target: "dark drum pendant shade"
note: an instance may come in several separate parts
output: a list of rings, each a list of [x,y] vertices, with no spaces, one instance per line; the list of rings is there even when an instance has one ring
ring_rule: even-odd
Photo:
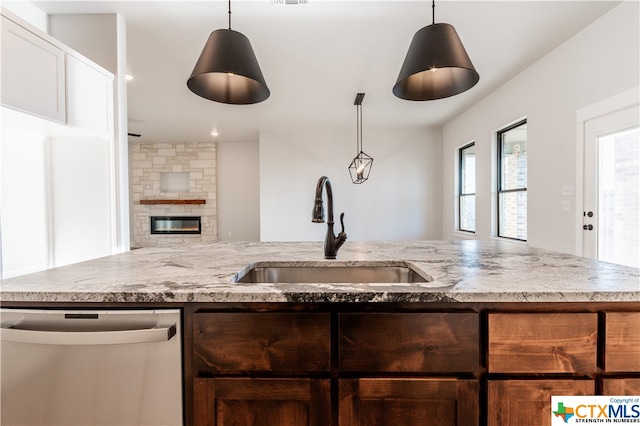
[[[187,83],[188,88],[197,95],[210,100],[228,104],[254,104],[266,100],[270,95],[270,91],[267,86],[251,45],[249,39],[241,33],[230,29],[218,29],[211,33]]]
[[[403,99],[417,101],[441,99],[459,94],[473,87],[479,80],[479,75],[476,71],[455,29],[452,25],[444,23],[434,23],[423,28],[415,33],[393,90],[394,95]]]

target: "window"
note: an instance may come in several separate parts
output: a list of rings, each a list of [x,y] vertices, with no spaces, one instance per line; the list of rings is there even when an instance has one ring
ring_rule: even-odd
[[[523,241],[527,241],[527,124],[524,120],[497,132],[498,150],[498,229],[497,236]]]
[[[459,149],[459,172],[458,205],[458,228],[460,231],[475,232],[475,186],[476,181],[475,172],[476,157],[475,152],[475,143],[471,143]]]

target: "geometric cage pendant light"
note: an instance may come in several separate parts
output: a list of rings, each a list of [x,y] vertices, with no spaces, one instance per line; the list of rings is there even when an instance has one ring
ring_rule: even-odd
[[[394,95],[402,99],[417,101],[441,99],[459,94],[473,87],[479,80],[479,76],[472,63],[455,29],[452,25],[444,23],[435,24],[435,0],[432,0],[432,24],[422,28],[415,33],[393,90]]]
[[[349,171],[353,184],[360,184],[364,182],[368,179],[372,166],[373,158],[363,152],[362,147],[362,101],[364,97],[365,93],[358,93],[354,102],[357,110],[357,120],[356,124],[357,129],[356,148],[357,155],[354,158],[349,166]]]
[[[231,29],[231,0],[228,4],[229,28],[215,30],[210,35],[187,83],[188,88],[197,95],[210,100],[227,104],[255,104],[265,100],[271,95],[263,76],[249,39],[241,33]]]

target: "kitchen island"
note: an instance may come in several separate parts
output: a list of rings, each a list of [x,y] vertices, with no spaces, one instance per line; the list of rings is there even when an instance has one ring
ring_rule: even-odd
[[[552,395],[640,395],[640,270],[500,241],[347,242],[339,251],[337,260],[325,260],[319,242],[227,243],[137,249],[127,253],[2,281],[0,295],[3,307],[76,307],[86,309],[109,307],[179,307],[183,311],[185,424],[284,424],[299,425],[406,424],[461,425],[550,424]],[[396,283],[235,283],[250,268],[274,266],[330,267],[405,264],[425,278],[424,282]]]

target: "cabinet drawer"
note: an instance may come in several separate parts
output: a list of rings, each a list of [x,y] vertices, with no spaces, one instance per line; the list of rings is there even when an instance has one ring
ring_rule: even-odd
[[[595,383],[591,380],[489,380],[488,387],[487,426],[517,425],[551,425],[551,396],[566,395],[595,395]]]
[[[404,379],[363,378],[359,379],[340,379],[339,384],[339,425],[418,425],[441,426],[477,426],[479,422],[479,384],[477,380],[441,379],[428,378],[416,379]]]
[[[640,371],[640,312],[605,312],[605,346],[604,369],[609,372],[636,372]]]
[[[194,425],[217,425],[221,426],[242,425],[326,426],[331,424],[330,380],[295,379],[201,378],[194,380]]]
[[[602,391],[603,395],[635,396],[640,395],[640,378],[604,378],[602,381]]]
[[[339,315],[339,361],[341,371],[381,372],[472,372],[477,370],[479,365],[479,319],[476,313],[356,313]]]
[[[596,369],[597,337],[598,322],[597,313],[519,314],[489,314],[489,324],[488,370],[493,373],[593,373]]]
[[[275,372],[317,372],[330,370],[330,315],[326,313],[199,313],[194,315],[194,346],[195,352],[194,363],[195,371],[224,372],[264,371]]]

